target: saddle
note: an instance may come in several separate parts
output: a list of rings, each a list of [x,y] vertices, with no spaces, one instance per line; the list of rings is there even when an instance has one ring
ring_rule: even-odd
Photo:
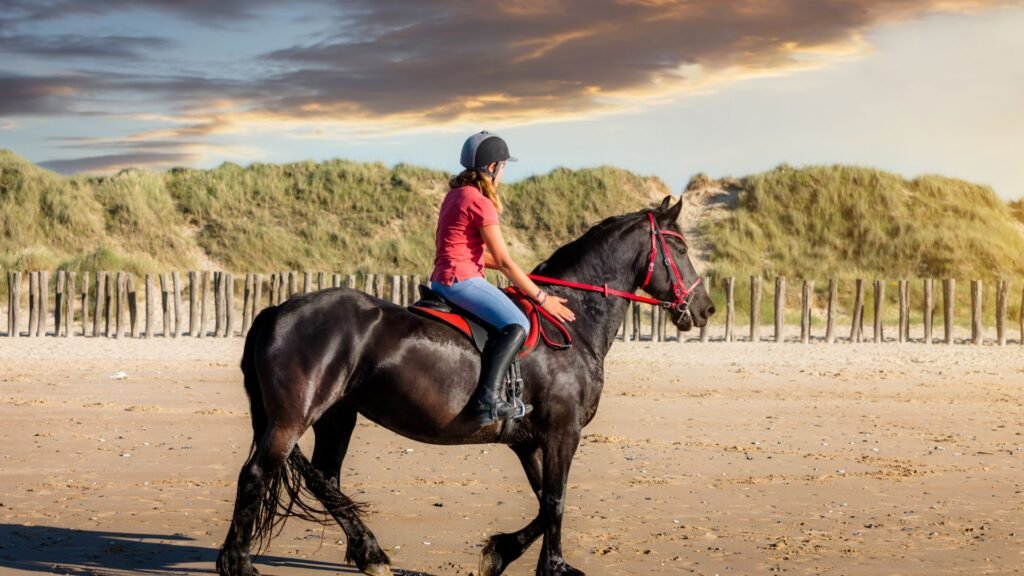
[[[425,285],[418,285],[420,299],[408,308],[413,313],[445,323],[467,336],[481,354],[489,337],[495,333],[495,329],[465,310],[451,303]],[[535,305],[531,299],[514,287],[507,287],[505,292],[524,312],[530,321],[530,327],[527,338],[518,356],[522,358],[534,350],[539,340],[543,339],[550,348],[560,350],[571,348],[571,336],[565,328],[542,309]],[[542,316],[552,322],[562,334],[563,342],[558,344],[548,337],[541,323]]]

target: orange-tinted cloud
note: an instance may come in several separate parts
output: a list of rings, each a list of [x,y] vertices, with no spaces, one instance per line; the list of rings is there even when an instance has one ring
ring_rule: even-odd
[[[847,56],[865,48],[864,34],[871,26],[937,12],[978,10],[1006,3],[981,0],[783,0],[723,2],[713,0],[538,0],[504,3],[494,11],[470,4],[463,9],[442,0],[391,1],[365,0],[352,2],[333,39],[271,52],[267,57],[293,68],[260,82],[268,96],[259,102],[259,112],[282,117],[357,120],[371,118],[407,119],[434,123],[469,118],[524,120],[601,111],[652,96],[700,88],[739,77],[773,74],[822,65],[838,55]]]

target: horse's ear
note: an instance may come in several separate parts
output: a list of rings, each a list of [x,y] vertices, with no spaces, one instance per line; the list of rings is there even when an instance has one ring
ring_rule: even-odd
[[[665,197],[659,207],[654,210],[658,213],[662,213],[669,207],[671,200],[671,195]]]
[[[671,198],[667,196],[662,205],[658,210],[659,214],[658,217],[660,222],[664,224],[671,224],[677,222],[682,208],[682,199],[680,198],[679,202],[669,208],[667,206]]]

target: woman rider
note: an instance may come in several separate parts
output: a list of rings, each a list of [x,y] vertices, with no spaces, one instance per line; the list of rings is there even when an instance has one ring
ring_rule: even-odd
[[[511,362],[524,343],[530,326],[525,314],[500,290],[484,279],[484,267],[500,271],[509,281],[555,317],[563,321],[574,321],[574,314],[564,305],[565,299],[549,295],[535,284],[510,257],[500,229],[499,218],[502,208],[497,192],[506,161],[517,161],[510,155],[506,142],[497,135],[483,131],[465,140],[461,153],[462,172],[449,180],[450,189],[442,202],[435,239],[436,245],[435,267],[430,278],[432,290],[499,331],[489,339],[483,351],[480,379],[472,403],[482,426],[517,415],[515,407],[499,396],[499,388]]]

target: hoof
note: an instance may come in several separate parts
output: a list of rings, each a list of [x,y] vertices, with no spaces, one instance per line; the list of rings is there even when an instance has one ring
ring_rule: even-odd
[[[490,539],[481,554],[479,565],[479,576],[499,576],[505,568],[502,556],[496,551],[495,539]]]
[[[392,576],[392,572],[388,564],[371,564],[362,569],[363,573],[372,576]]]
[[[563,561],[548,566],[547,570],[538,570],[538,574],[541,574],[545,576],[585,576],[585,573],[571,566]]]
[[[234,555],[222,553],[218,557],[216,564],[217,573],[221,576],[259,576],[259,572],[253,565],[248,555]]]

